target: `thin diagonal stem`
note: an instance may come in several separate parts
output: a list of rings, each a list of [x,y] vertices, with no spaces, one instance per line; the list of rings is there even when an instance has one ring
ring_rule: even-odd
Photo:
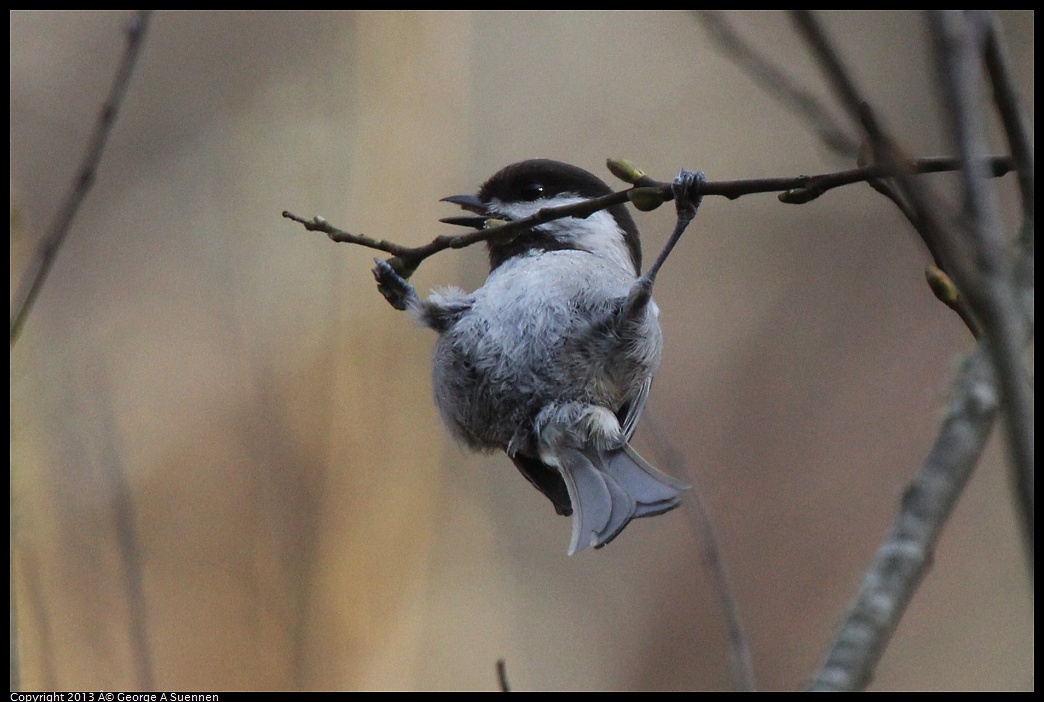
[[[108,95],[102,107],[73,185],[48,233],[40,243],[28,270],[21,278],[16,295],[10,323],[11,347],[15,344],[61,248],[69,233],[73,222],[95,179],[106,145],[131,79],[143,42],[152,11],[140,10],[135,13],[127,27],[125,50]]]

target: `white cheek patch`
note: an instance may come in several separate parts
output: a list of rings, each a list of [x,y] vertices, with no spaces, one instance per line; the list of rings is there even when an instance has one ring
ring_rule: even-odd
[[[546,223],[537,228],[557,240],[609,260],[633,274],[634,266],[629,249],[615,220],[609,212],[602,210],[584,219],[570,217]],[[566,193],[550,198],[544,198],[529,202],[516,202],[506,203],[495,198],[491,200],[489,208],[491,212],[502,214],[515,220],[532,216],[542,209],[576,204],[587,199],[573,194]]]

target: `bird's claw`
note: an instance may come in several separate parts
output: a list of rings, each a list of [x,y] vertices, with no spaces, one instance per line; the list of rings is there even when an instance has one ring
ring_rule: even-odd
[[[378,290],[393,307],[399,310],[406,310],[411,299],[416,298],[416,293],[413,287],[406,280],[402,278],[388,262],[378,259],[374,259],[376,265],[372,271],[377,284]]]
[[[703,197],[701,185],[706,182],[706,174],[702,171],[691,171],[682,169],[672,183],[672,190],[679,220],[691,221],[694,217]]]

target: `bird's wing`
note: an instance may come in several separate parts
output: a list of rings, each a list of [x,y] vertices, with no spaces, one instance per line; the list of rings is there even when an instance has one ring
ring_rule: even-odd
[[[651,376],[643,382],[634,398],[630,399],[622,408],[618,416],[624,441],[629,441],[635,430],[638,422],[648,399],[652,381]]]

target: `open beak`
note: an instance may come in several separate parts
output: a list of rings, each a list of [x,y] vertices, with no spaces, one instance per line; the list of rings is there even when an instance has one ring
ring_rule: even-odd
[[[466,210],[476,213],[478,216],[471,216],[449,217],[440,219],[440,222],[479,229],[484,228],[488,215],[487,206],[475,195],[455,195],[442,198],[441,201],[456,204]]]
[[[467,210],[480,214],[487,214],[487,205],[479,199],[477,195],[455,195],[442,198],[440,201],[456,204]]]
[[[476,229],[484,229],[488,218],[484,216],[462,216],[458,217],[454,217],[440,218],[439,222],[455,225],[475,228]]]

